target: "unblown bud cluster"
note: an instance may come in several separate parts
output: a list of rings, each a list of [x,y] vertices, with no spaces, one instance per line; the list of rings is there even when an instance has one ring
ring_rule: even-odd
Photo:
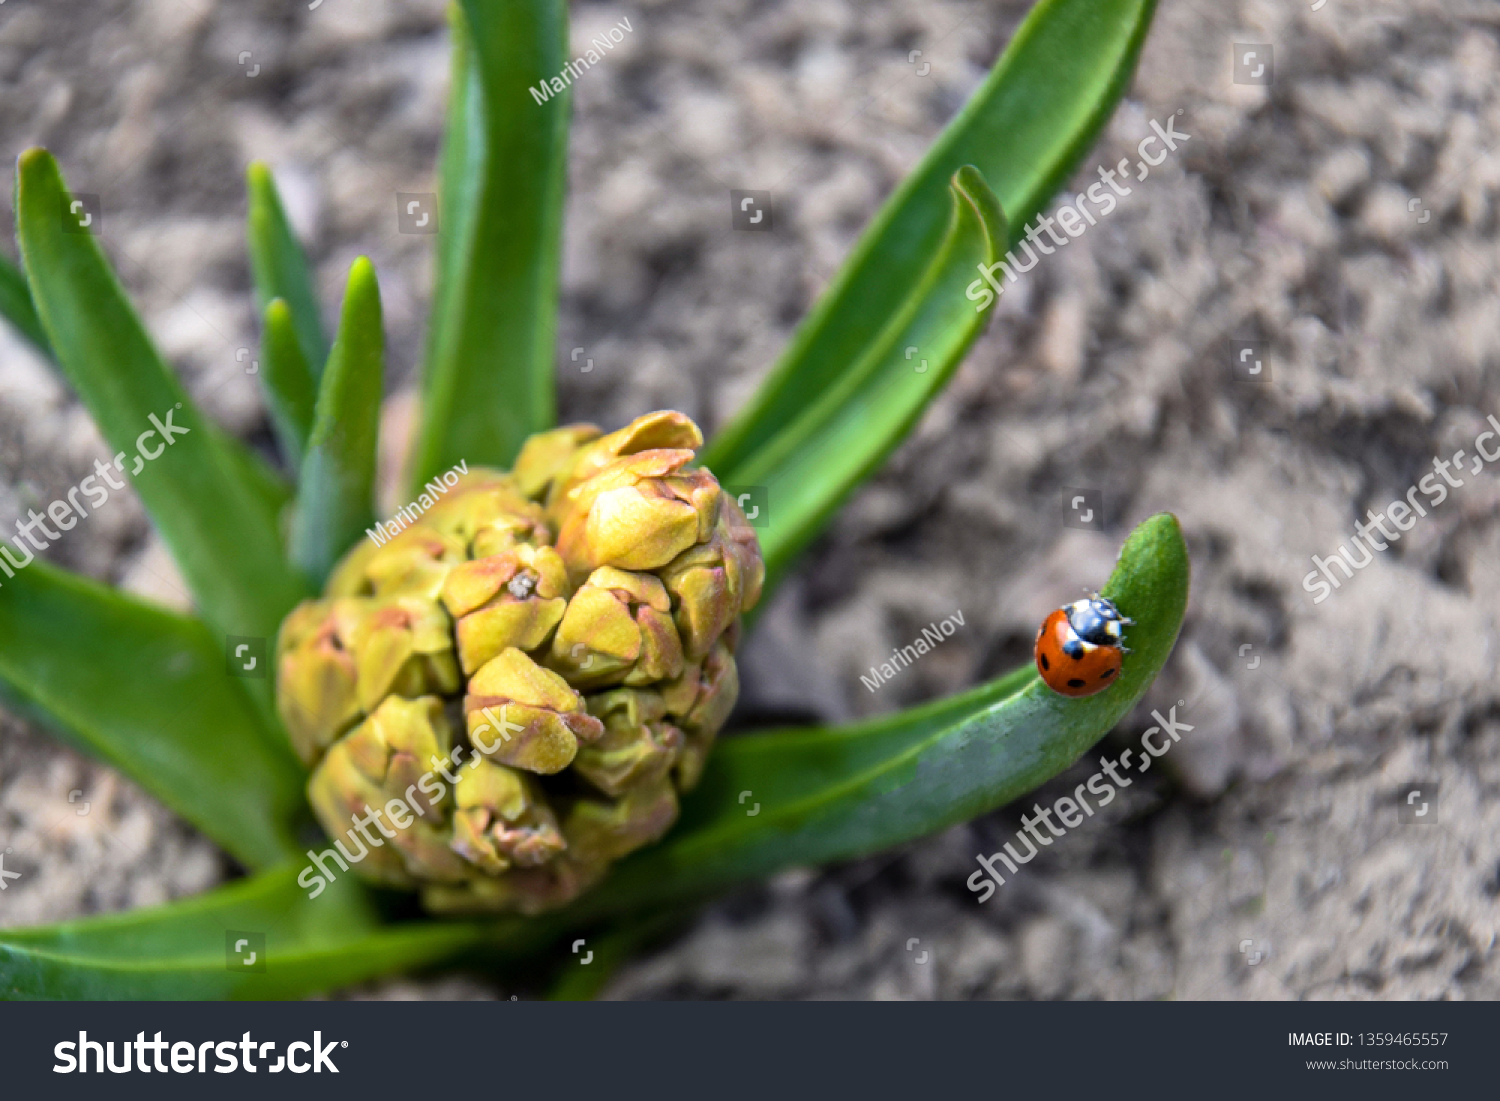
[[[355,867],[380,885],[419,889],[432,911],[540,911],[563,904],[599,879],[613,861],[661,836],[678,816],[678,795],[693,787],[738,691],[734,656],[741,614],[759,599],[765,569],[754,531],[708,470],[687,468],[703,437],[681,413],[648,414],[609,436],[588,425],[568,426],[530,438],[510,473],[474,468],[410,526],[380,546],[364,540],[337,567],[322,599],[303,603],[288,616],[278,638],[277,703],[296,751],[313,770],[307,790],[314,810],[329,835],[342,838],[353,820],[398,799],[409,809]],[[457,783],[421,783],[441,764]]]

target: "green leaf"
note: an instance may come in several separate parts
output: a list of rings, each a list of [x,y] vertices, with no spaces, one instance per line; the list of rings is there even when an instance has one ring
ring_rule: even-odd
[[[726,477],[725,484],[767,487],[769,524],[758,532],[766,562],[768,590],[784,572],[793,557],[816,535],[833,509],[878,467],[907,434],[929,402],[940,392],[992,314],[979,312],[963,290],[974,279],[977,265],[991,263],[1000,256],[1006,234],[1005,218],[977,169],[967,166],[958,170],[950,184],[951,212],[948,230],[930,263],[886,325],[861,354],[770,441]]]
[[[383,339],[381,305],[375,273],[369,260],[360,256],[350,270],[338,333],[318,394],[314,423],[302,467],[292,531],[292,558],[315,586],[320,587],[335,563],[373,522],[374,483],[383,371]]]
[[[234,450],[191,403],[183,387],[162,360],[119,285],[94,237],[64,222],[69,197],[54,159],[45,150],[31,149],[18,162],[18,234],[38,313],[62,368],[114,451],[121,471],[128,471],[148,512],[173,553],[205,618],[221,633],[271,638],[284,614],[303,596],[303,585],[280,547],[273,489],[246,454]]]
[[[34,306],[24,273],[0,256],[0,314],[46,358],[56,367],[55,356]],[[259,485],[265,498],[273,509],[278,509],[290,499],[290,486],[244,445],[215,426],[211,426],[233,463],[241,467],[243,476]]]
[[[57,729],[78,748],[116,767],[247,865],[264,865],[295,849],[287,824],[302,805],[303,773],[279,732],[267,728],[239,681],[229,675],[227,647],[202,624],[130,598],[91,581],[16,554],[11,560],[25,566],[0,578],[0,689],[11,704]],[[270,659],[269,641],[258,656],[263,674]]]
[[[891,317],[901,309],[909,289],[943,237],[946,208],[942,190],[961,165],[973,164],[988,182],[1010,220],[1011,245],[1074,171],[1127,87],[1155,7],[1155,0],[1042,0],[1032,10],[984,82],[870,224],[835,279],[806,319],[758,392],[707,449],[702,462],[728,484],[751,484],[741,471],[818,397],[834,387],[851,365],[861,363]]]
[[[465,949],[510,937],[517,945],[526,943],[527,931],[517,923],[485,926],[474,922],[419,922],[382,925],[368,893],[351,876],[342,876],[313,899],[297,884],[298,866],[284,866],[205,894],[152,909],[85,919],[42,928],[0,930],[0,998],[88,1000],[129,999],[265,999],[304,997],[449,957]],[[254,964],[246,965],[252,950],[258,953]]]
[[[1145,522],[1130,536],[1104,592],[1134,624],[1126,632],[1130,648],[1119,682],[1095,696],[1073,700],[1050,691],[1029,666],[966,694],[889,717],[836,729],[785,730],[724,739],[713,751],[700,788],[684,800],[682,819],[661,844],[624,861],[605,883],[567,914],[573,920],[703,894],[735,881],[766,876],[784,868],[852,858],[922,837],[1004,805],[1068,768],[1134,707],[1171,654],[1186,607],[1190,575],[1187,553],[1176,518],[1163,513]],[[739,794],[748,791],[760,810],[751,816]]]
[[[364,891],[344,875],[310,902],[292,881],[295,873],[311,891],[317,874],[297,865],[164,908],[40,929],[0,931],[0,994],[12,997],[128,998],[291,997],[327,990],[392,970],[454,958],[520,957],[612,913],[645,910],[793,866],[846,859],[913,839],[1003,805],[1067,768],[1137,703],[1170,654],[1185,611],[1188,585],[1187,552],[1174,516],[1160,514],[1132,533],[1104,593],[1135,621],[1126,639],[1132,647],[1119,682],[1098,695],[1076,701],[1049,692],[1029,666],[968,693],[883,719],[836,729],[788,730],[725,739],[712,755],[701,787],[685,800],[683,819],[663,843],[624,862],[601,887],[567,910],[541,918],[378,926]],[[228,931],[266,933],[267,973],[245,974],[225,967]],[[745,790],[761,805],[752,817],[738,797]],[[586,985],[565,982],[558,995],[590,993]],[[616,941],[602,937],[607,954]],[[635,935],[626,927],[620,945]]]
[[[247,235],[258,311],[264,315],[273,300],[281,298],[286,304],[305,366],[310,372],[309,386],[314,384],[322,372],[329,353],[311,273],[304,253],[291,229],[270,170],[263,162],[252,162],[247,171],[248,195]]]
[[[55,356],[35,308],[24,273],[0,256],[0,314],[46,358],[56,366]],[[290,499],[290,486],[247,447],[215,426],[211,426],[233,464],[241,468],[242,477],[257,483],[270,508],[277,510]]]
[[[262,339],[260,380],[271,421],[283,453],[292,467],[300,470],[314,422],[317,397],[317,388],[297,336],[290,309],[284,299],[275,298],[265,308]]]
[[[467,0],[450,8],[454,48],[449,109],[442,156],[435,289],[423,383],[422,418],[410,473],[415,487],[464,460],[474,465],[509,466],[526,436],[554,426],[555,408],[553,368],[570,93],[565,91],[538,104],[528,89],[558,75],[568,58],[567,13],[564,0],[496,4]]]
[[[4,318],[43,356],[50,360],[53,356],[50,344],[35,310],[24,273],[0,255],[0,318]]]
[[[288,481],[256,452],[215,424],[209,424],[209,430],[229,462],[236,478],[244,480],[261,499],[262,506],[269,515],[276,516],[292,499],[292,488]]]

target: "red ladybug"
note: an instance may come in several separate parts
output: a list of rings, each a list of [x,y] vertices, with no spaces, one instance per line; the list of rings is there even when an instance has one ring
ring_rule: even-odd
[[[1134,621],[1123,617],[1111,601],[1094,594],[1052,612],[1041,626],[1035,644],[1035,660],[1043,681],[1055,691],[1068,697],[1085,697],[1103,690],[1119,675],[1125,653],[1123,628]]]

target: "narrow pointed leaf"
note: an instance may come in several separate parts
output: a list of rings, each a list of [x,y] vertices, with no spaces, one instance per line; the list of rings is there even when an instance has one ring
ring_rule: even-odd
[[[432,963],[497,936],[497,927],[457,922],[419,922],[382,925],[369,894],[347,875],[312,898],[296,881],[299,865],[285,866],[196,897],[155,908],[28,929],[0,929],[0,998],[90,1000],[125,999],[260,999],[306,997],[399,970]],[[498,929],[524,944],[526,931],[516,923]]]
[[[53,359],[51,347],[34,307],[24,273],[0,255],[0,317],[7,322],[43,356],[49,359]]]
[[[262,931],[273,923],[286,935],[309,944],[332,938],[340,927],[355,935],[369,932],[380,923],[369,893],[352,877],[342,876],[313,899],[294,882],[305,862],[299,855],[297,860],[287,860],[248,878],[232,881],[204,893],[154,907],[72,920],[49,926],[13,928],[0,931],[5,942],[99,959],[130,950],[142,958],[166,959],[216,947],[223,951],[222,932],[226,927]]]
[[[553,373],[561,230],[570,94],[552,94],[548,79],[556,77],[567,60],[567,14],[565,0],[496,4],[469,0],[450,8],[454,47],[450,105],[442,153],[435,291],[423,383],[422,418],[411,468],[413,486],[461,462],[509,467],[526,435],[552,427],[556,415]],[[528,88],[544,88],[550,96],[538,104]]]
[[[1005,219],[983,179],[973,167],[963,167],[950,182],[950,223],[930,262],[894,314],[861,355],[774,438],[722,480],[730,486],[766,486],[770,503],[768,525],[759,532],[767,567],[768,590],[783,575],[793,556],[816,535],[831,512],[900,444],[928,404],[940,392],[992,314],[979,312],[964,293],[978,266],[998,258],[1006,235]]]
[[[0,316],[10,323],[40,354],[56,365],[55,356],[34,306],[24,273],[0,256]],[[243,476],[257,484],[272,508],[278,509],[290,499],[290,486],[251,451],[237,440],[212,425],[216,435],[233,463],[241,467]]]
[[[253,162],[247,170],[248,200],[247,234],[258,313],[264,314],[272,301],[279,298],[285,301],[305,366],[310,372],[309,385],[314,385],[322,372],[329,353],[312,276],[305,255],[290,226],[270,169],[263,162]]]
[[[1135,624],[1127,630],[1128,655],[1119,681],[1095,696],[1073,700],[1050,691],[1029,666],[967,694],[897,715],[842,728],[775,731],[725,739],[715,748],[700,788],[684,800],[682,820],[660,845],[632,857],[569,914],[572,919],[704,893],[738,880],[765,876],[781,869],[855,857],[924,836],[1006,804],[1068,768],[1134,707],[1171,654],[1185,611],[1190,576],[1186,550],[1176,518],[1164,513],[1145,522],[1130,536],[1104,592]],[[748,790],[761,809],[748,816],[739,794]]]
[[[942,195],[948,180],[965,163],[977,166],[1009,218],[1011,245],[1076,168],[1127,87],[1155,8],[1155,0],[1041,0],[1028,15],[985,81],[875,217],[758,392],[708,448],[702,461],[728,484],[748,483],[740,471],[815,399],[835,385],[848,366],[861,362],[873,340],[903,303],[909,288],[944,235],[947,208]]]
[[[351,268],[337,337],[319,390],[313,428],[302,464],[292,535],[292,558],[315,587],[320,587],[331,568],[373,522],[374,483],[383,371],[383,339],[381,306],[374,268],[363,256]]]
[[[0,256],[0,316],[10,323],[40,354],[56,365],[56,359],[33,302],[24,272]],[[226,434],[216,426],[211,426],[232,463],[241,468],[241,475],[256,484],[272,509],[278,509],[290,499],[290,486],[240,441]]]
[[[288,463],[295,469],[300,469],[312,429],[316,410],[317,388],[297,336],[289,307],[284,299],[276,298],[265,308],[262,338],[260,374],[262,390],[275,434]]]
[[[280,545],[272,486],[256,472],[253,458],[230,449],[222,436],[196,408],[154,347],[93,237],[64,222],[69,197],[54,159],[44,150],[34,149],[22,154],[18,166],[18,235],[37,310],[61,366],[116,455],[118,471],[128,473],[154,523],[171,550],[204,616],[220,633],[271,637],[284,614],[304,592]]]
[[[272,862],[293,849],[288,823],[302,804],[303,773],[278,732],[269,729],[242,686],[251,683],[230,676],[226,645],[197,620],[183,618],[37,560],[0,579],[0,690],[9,704],[54,728],[79,749],[115,767],[245,863],[255,866]],[[270,659],[268,643],[257,657],[263,674]]]

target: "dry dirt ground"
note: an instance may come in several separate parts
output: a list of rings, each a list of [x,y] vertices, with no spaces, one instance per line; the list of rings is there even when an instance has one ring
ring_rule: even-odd
[[[1003,297],[997,321],[908,443],[846,509],[763,619],[745,654],[745,716],[841,719],[887,711],[963,687],[1026,660],[1039,617],[1105,575],[1128,528],[1162,508],[1181,517],[1194,555],[1193,601],[1176,656],[1146,703],[1040,799],[1070,791],[1174,704],[1192,732],[1110,807],[1060,840],[982,906],[963,882],[1019,825],[1020,805],[872,860],[790,874],[724,899],[620,971],[605,992],[616,997],[863,998],[1493,998],[1500,994],[1500,688],[1500,476],[1467,469],[1488,415],[1499,414],[1500,3],[1471,0],[1164,0],[1133,86],[1073,187],[1134,152],[1155,118],[1191,135],[1104,220]],[[574,5],[578,41],[627,16],[633,33],[576,87],[558,361],[563,416],[613,426],[648,408],[679,407],[713,430],[753,388],[871,214],[979,81],[1028,5],[937,0],[642,0]],[[210,3],[204,0],[11,0],[0,9],[0,147],[7,158],[38,142],[57,151],[74,189],[103,195],[105,243],[158,339],[212,414],[244,436],[266,438],[260,399],[235,351],[256,345],[242,237],[244,164],[254,156],[273,164],[331,305],[354,255],[373,256],[386,298],[394,393],[412,382],[431,275],[428,237],[397,233],[392,192],[430,190],[447,74],[440,0]],[[25,924],[158,902],[208,888],[228,873],[216,851],[135,788],[7,717],[0,740],[0,833],[15,880],[0,899],[0,924]],[[0,339],[0,526],[77,482],[106,450],[80,407],[8,333]],[[58,562],[172,603],[181,590],[135,499],[121,498],[57,546]],[[1368,508],[1381,509],[1462,448],[1462,483],[1325,602],[1301,587],[1312,555],[1333,555]],[[955,608],[966,626],[889,686],[867,691],[859,674]],[[375,984],[360,996],[510,996],[512,985],[471,977]],[[731,231],[728,189],[772,190],[773,232]],[[1099,491],[1103,533],[1066,527],[1065,486]],[[1235,84],[1236,45],[1272,48],[1271,84]],[[1429,816],[1411,817],[1406,785],[1421,788]],[[1263,367],[1237,376],[1238,340]]]

